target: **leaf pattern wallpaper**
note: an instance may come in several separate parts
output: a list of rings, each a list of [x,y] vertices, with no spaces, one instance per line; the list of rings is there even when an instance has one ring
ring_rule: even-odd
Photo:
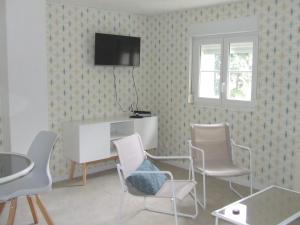
[[[74,7],[58,4],[48,4],[48,65],[49,99],[49,124],[51,129],[57,132],[61,136],[63,122],[73,120],[80,120],[95,119],[103,117],[110,117],[124,113],[121,111],[128,111],[129,106],[137,101],[133,85],[132,72],[134,75],[138,91],[138,103],[140,108],[152,110],[155,104],[155,99],[153,98],[154,84],[153,74],[157,73],[155,66],[155,42],[152,37],[154,33],[150,30],[155,26],[154,22],[147,17],[138,15],[97,10],[97,9]],[[132,67],[123,67],[99,66],[94,66],[94,40],[95,32],[128,35],[141,37],[141,65],[133,70]],[[51,163],[51,170],[54,177],[62,177],[66,176],[69,170],[69,162],[64,158],[62,146],[64,141],[60,139],[56,146]],[[121,108],[115,102],[114,85],[113,72],[116,77],[116,82]],[[106,163],[112,165],[114,162]]]
[[[3,119],[3,115],[2,117],[0,113],[0,152],[4,152],[5,151],[4,146],[3,140],[4,138],[4,130]],[[0,110],[1,108],[2,106],[3,108],[1,100],[1,98],[0,101]],[[2,114],[2,111],[1,112]]]
[[[150,110],[159,116],[159,147],[155,153],[163,155],[180,155],[188,153],[186,140],[190,138],[190,123],[204,123],[229,122],[233,138],[240,144],[251,146],[253,153],[253,164],[255,172],[255,185],[260,186],[275,184],[293,188],[295,180],[295,155],[300,149],[299,69],[300,59],[300,0],[247,0],[232,3],[179,11],[150,16],[146,16],[52,3],[48,3],[47,8],[48,87],[49,91],[49,127],[61,135],[63,122],[71,120],[83,120],[118,115],[122,112],[115,102],[113,83],[113,67],[93,66],[94,48],[94,33],[98,32],[137,36],[141,37],[141,65],[134,70],[139,96],[139,105],[141,109]],[[254,111],[234,110],[229,108],[207,107],[203,105],[187,103],[189,60],[189,42],[188,29],[191,24],[245,17],[256,15],[259,21],[259,48],[256,105]],[[115,72],[120,102],[123,109],[127,109],[136,100],[131,77],[132,69],[128,67],[116,67]],[[60,139],[55,149],[51,162],[51,171],[55,179],[67,177],[70,163],[63,156],[62,139]],[[246,155],[237,154],[235,160],[239,164],[247,164]],[[0,118],[0,150],[3,137],[2,124]],[[97,167],[114,166],[112,162],[95,166]],[[184,165],[180,161],[179,166]]]
[[[229,122],[233,138],[239,143],[251,147],[253,152],[253,162],[255,173],[255,185],[263,186],[275,183],[279,185],[290,187],[294,186],[295,152],[300,150],[299,140],[300,136],[299,127],[300,120],[299,97],[300,29],[300,0],[251,0],[196,9],[187,10],[165,14],[155,18],[158,24],[159,40],[159,72],[156,76],[156,90],[158,105],[160,146],[159,150],[164,154],[180,154],[187,153],[186,146],[186,141],[190,136],[190,123],[204,123]],[[259,21],[259,44],[258,69],[256,98],[257,102],[254,110],[250,112],[239,110],[233,110],[225,108],[207,108],[198,104],[191,105],[187,104],[187,98],[189,55],[189,39],[187,31],[190,24],[201,23],[251,16],[256,15]],[[246,158],[242,155],[237,155],[237,163],[246,163]]]

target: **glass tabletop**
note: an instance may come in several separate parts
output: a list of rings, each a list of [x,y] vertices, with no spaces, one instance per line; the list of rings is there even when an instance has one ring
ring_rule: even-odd
[[[253,225],[269,225],[288,224],[296,219],[300,217],[300,193],[294,191],[279,187],[275,186],[271,186],[255,194],[240,200],[212,213],[219,218],[226,220],[235,224],[246,225],[246,224]]]
[[[19,154],[13,153],[0,153],[0,184],[4,183],[25,175],[30,172],[34,165],[32,161],[27,156]]]

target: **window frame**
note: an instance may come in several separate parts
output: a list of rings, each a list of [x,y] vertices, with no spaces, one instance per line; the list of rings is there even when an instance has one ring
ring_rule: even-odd
[[[198,96],[199,92],[200,66],[201,66],[200,62],[201,50],[201,45],[207,44],[220,44],[221,46],[221,58],[223,58],[223,42],[222,38],[216,37],[210,37],[206,36],[208,37],[193,38],[193,51],[192,55],[193,63],[193,72],[196,76],[194,78],[194,88],[196,95],[196,100],[198,103],[202,103],[206,105],[210,105],[217,106],[221,104],[222,103],[222,99],[221,92],[220,93],[220,97],[219,99],[213,98],[208,98],[200,97]],[[221,90],[222,86],[222,79],[221,75],[223,66],[221,60],[220,71],[220,83],[219,90]]]
[[[257,72],[258,50],[258,34],[255,30],[251,32],[240,32],[229,34],[208,35],[204,36],[196,36],[192,37],[192,72],[194,81],[192,86],[195,94],[194,98],[195,102],[201,105],[206,106],[231,108],[235,109],[248,110],[253,110],[256,104],[256,94]],[[228,99],[228,91],[227,89],[228,85],[229,73],[228,69],[229,61],[230,43],[238,43],[240,42],[253,42],[252,76],[251,93],[251,101],[247,101],[239,100]],[[220,99],[199,97],[199,92],[200,64],[201,46],[206,44],[221,44],[221,55],[220,88]]]

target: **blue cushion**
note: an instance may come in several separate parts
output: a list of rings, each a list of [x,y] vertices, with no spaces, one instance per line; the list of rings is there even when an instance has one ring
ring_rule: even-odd
[[[127,180],[130,184],[138,190],[146,194],[151,195],[155,195],[160,189],[167,179],[167,176],[164,174],[144,174],[140,173],[142,174],[133,174],[128,177]],[[146,159],[143,162],[137,169],[136,171],[160,171],[152,162]]]

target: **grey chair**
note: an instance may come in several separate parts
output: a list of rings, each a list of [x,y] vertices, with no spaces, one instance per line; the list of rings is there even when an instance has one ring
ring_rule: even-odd
[[[204,208],[206,208],[206,176],[221,177],[233,177],[246,175],[250,176],[250,195],[253,191],[252,176],[252,165],[251,152],[250,148],[236,144],[230,137],[229,126],[225,123],[220,124],[192,124],[192,138],[189,142],[190,153],[193,159],[194,165],[195,170],[199,171],[202,175],[203,183],[203,201],[198,203]],[[244,168],[240,167],[234,164],[232,157],[232,147],[238,149],[247,151],[249,158],[249,168]],[[231,180],[229,180],[229,186],[231,190],[239,196],[242,197],[242,195],[234,188],[233,188]]]
[[[11,182],[4,184],[0,185],[0,216],[6,202],[10,201],[10,208],[9,215],[7,223],[9,225],[13,225],[17,206],[17,199],[22,196],[26,196],[30,207],[34,222],[36,225],[39,221],[35,208],[33,196],[36,198],[36,202],[42,213],[48,225],[54,225],[54,224],[46,209],[39,196],[41,193],[50,191],[52,187],[52,180],[49,168],[49,163],[51,154],[55,143],[56,143],[57,137],[56,133],[49,131],[42,131],[38,133],[30,147],[28,153],[28,157],[32,159],[34,163],[34,167],[32,171],[27,175],[21,178]]]

